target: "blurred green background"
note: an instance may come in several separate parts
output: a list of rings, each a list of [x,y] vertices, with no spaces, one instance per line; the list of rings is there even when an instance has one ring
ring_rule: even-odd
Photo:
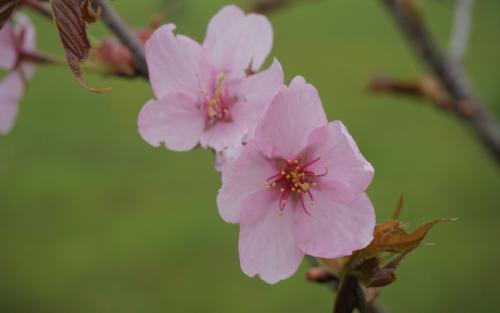
[[[10,313],[201,312],[331,312],[333,296],[329,289],[303,281],[306,262],[292,278],[272,286],[246,276],[240,271],[237,253],[238,226],[224,224],[216,212],[215,199],[220,183],[220,175],[213,170],[211,152],[199,150],[183,154],[151,147],[141,140],[136,129],[136,116],[143,103],[152,96],[147,82],[99,78],[89,73],[86,78],[94,87],[112,86],[114,91],[103,95],[92,94],[82,89],[65,67],[40,67],[22,101],[22,109],[12,133],[0,139],[0,312]],[[295,75],[301,74],[317,87],[330,119],[342,119],[377,172],[369,191],[380,221],[387,220],[401,192],[405,195],[406,203],[402,218],[411,227],[435,217],[460,217],[459,222],[438,225],[425,240],[436,244],[417,249],[399,268],[397,282],[385,289],[378,301],[392,313],[441,312],[496,312],[500,306],[498,265],[500,261],[500,169],[469,128],[454,117],[433,108],[428,104],[401,97],[369,95],[365,86],[373,75],[382,72],[405,78],[418,77],[423,71],[379,2],[370,0],[324,0],[290,6],[271,15],[275,35],[274,54],[283,64],[288,82]],[[500,118],[500,2],[496,0],[476,1],[471,42],[464,63],[477,90],[496,116]],[[167,20],[177,24],[179,32],[201,41],[210,17],[228,1],[196,0],[176,1],[177,9],[172,11],[168,1],[119,0],[112,3],[134,27],[144,25],[154,12],[167,9]],[[453,11],[450,1],[422,0],[425,16],[440,43],[446,48]],[[34,16],[40,48],[62,55],[53,25]],[[107,34],[101,25],[89,27],[95,38]],[[245,9],[249,1],[236,1]]]

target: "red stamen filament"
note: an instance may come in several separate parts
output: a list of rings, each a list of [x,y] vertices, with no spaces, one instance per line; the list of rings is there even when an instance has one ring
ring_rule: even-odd
[[[299,159],[284,161],[284,167],[277,173],[271,176],[265,180],[264,185],[267,188],[279,187],[280,193],[278,208],[279,206],[279,215],[282,215],[291,194],[295,194],[300,202],[304,212],[312,217],[312,215],[308,210],[303,199],[307,195],[310,200],[310,205],[314,204],[314,198],[310,188],[316,186],[315,178],[324,176],[328,174],[328,170],[325,166],[325,172],[320,174],[314,173],[316,172],[306,170],[306,168],[319,161],[322,157],[318,157],[301,166]]]

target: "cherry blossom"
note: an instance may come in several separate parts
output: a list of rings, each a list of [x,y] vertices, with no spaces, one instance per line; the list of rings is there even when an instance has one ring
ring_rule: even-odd
[[[179,151],[186,151],[200,145],[204,148],[212,148],[217,154],[236,155],[242,144],[253,137],[256,125],[272,99],[276,91],[283,83],[283,72],[278,61],[274,60],[271,66],[262,72],[258,71],[272,48],[272,29],[268,19],[261,15],[253,14],[245,15],[238,7],[231,5],[223,8],[213,17],[208,26],[206,37],[202,45],[185,36],[174,34],[175,25],[171,24],[165,25],[156,30],[146,44],[145,49],[151,83],[155,98],[145,104],[138,117],[139,132],[145,141],[154,146],[158,146],[163,142],[168,149]],[[218,163],[224,163],[227,157],[219,158]]]
[[[249,276],[259,275],[265,282],[273,283],[288,277],[296,271],[305,253],[316,257],[333,258],[349,255],[355,250],[363,248],[370,243],[375,223],[374,209],[365,191],[372,179],[374,172],[373,168],[360,153],[356,144],[341,121],[328,122],[316,89],[301,77],[296,77],[288,87],[282,86],[256,128],[255,137],[245,145],[236,159],[222,170],[222,185],[217,201],[220,214],[225,221],[240,224],[239,251],[242,270]]]
[[[13,24],[9,22],[0,30],[0,69],[7,70],[7,74],[5,75],[0,83],[0,134],[6,134],[11,130],[19,110],[19,102],[24,92],[26,81],[33,75],[34,69],[34,65],[28,60],[31,53],[35,53],[35,30],[28,17],[18,12],[13,19]]]

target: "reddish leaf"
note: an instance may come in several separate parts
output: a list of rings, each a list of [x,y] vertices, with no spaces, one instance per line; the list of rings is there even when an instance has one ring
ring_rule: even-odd
[[[14,11],[15,8],[19,1],[20,0],[0,0],[0,30],[3,26],[8,20]]]
[[[366,247],[353,253],[353,255],[349,263],[348,270],[351,270],[362,262],[373,257],[378,257],[380,253],[384,252],[401,253],[407,253],[419,246],[421,242],[429,231],[435,224],[446,221],[453,221],[449,219],[436,219],[421,225],[411,233],[407,233],[402,227],[399,221],[396,220],[401,210],[404,201],[401,198],[391,219],[385,223],[376,225],[374,231],[374,238],[370,244]]]
[[[98,93],[109,91],[111,88],[93,88],[87,85],[83,78],[80,67],[80,65],[88,56],[90,45],[86,32],[86,24],[82,17],[81,6],[84,0],[52,0],[50,1],[61,41],[63,45],[67,61],[72,72],[83,87],[90,91]]]

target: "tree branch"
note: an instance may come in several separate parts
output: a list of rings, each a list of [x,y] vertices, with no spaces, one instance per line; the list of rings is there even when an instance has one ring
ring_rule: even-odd
[[[308,270],[305,276],[308,281],[319,283],[332,288],[337,294],[334,306],[333,313],[350,313],[357,309],[362,313],[386,313],[375,301],[367,302],[363,291],[362,290],[357,278],[353,276],[349,276],[341,281],[336,275],[325,269],[317,266],[318,265],[314,258],[307,256],[314,267]]]
[[[465,54],[468,44],[469,40],[474,0],[457,0],[456,2],[455,15],[448,49],[451,60],[459,64]]]
[[[102,13],[101,17],[103,21],[108,27],[130,51],[132,56],[133,56],[135,65],[138,71],[143,77],[147,79],[149,78],[147,65],[144,53],[143,46],[136,37],[134,33],[129,27],[107,2],[106,0],[93,0],[94,5],[101,7]]]
[[[52,11],[48,3],[41,2],[37,0],[21,0],[21,4],[31,9],[45,17],[49,19],[52,19]]]
[[[453,105],[452,109],[475,129],[477,135],[495,158],[497,162],[500,162],[500,130],[496,120],[485,108],[474,93],[460,66],[456,63],[449,60],[437,47],[426,28],[423,22],[416,12],[410,8],[411,2],[408,0],[380,0],[385,6],[396,21],[400,29],[407,39],[409,43],[423,63],[430,69],[453,100]],[[471,115],[464,115],[460,113],[462,107],[472,108]]]

